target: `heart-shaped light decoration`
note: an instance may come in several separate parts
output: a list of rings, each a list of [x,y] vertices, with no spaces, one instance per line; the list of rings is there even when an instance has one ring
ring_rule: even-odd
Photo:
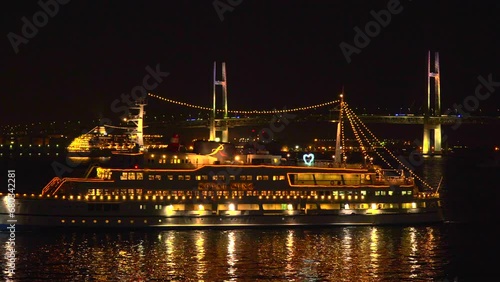
[[[314,160],[314,155],[311,153],[307,154],[304,154],[303,157],[304,163],[309,166],[311,165]]]

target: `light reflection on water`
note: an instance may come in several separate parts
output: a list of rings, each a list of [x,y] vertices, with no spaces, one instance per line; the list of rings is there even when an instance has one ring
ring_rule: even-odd
[[[207,262],[205,258],[205,236],[204,231],[200,231],[196,232],[196,243],[195,241],[196,249],[196,266],[197,278],[201,280],[203,279],[204,275],[206,275],[206,262]]]
[[[235,281],[236,272],[237,268],[236,266],[238,259],[236,258],[235,251],[235,232],[233,231],[229,231],[228,233],[227,254],[227,262],[228,266],[227,273],[230,278],[231,281]]]
[[[136,231],[99,233],[85,232],[57,232],[37,234],[18,234],[16,248],[18,255],[17,272],[18,278],[30,280],[43,279],[91,281],[242,281],[377,281],[381,280],[394,281],[421,279],[425,280],[443,277],[446,273],[443,267],[449,259],[445,250],[447,245],[442,234],[442,226],[425,227],[342,227],[326,229],[291,229],[257,230],[253,229],[217,230]]]
[[[496,222],[495,214],[490,212],[488,206],[497,206],[498,184],[497,171],[490,169],[477,169],[472,162],[454,158],[431,158],[425,159],[425,165],[415,167],[417,173],[434,187],[444,175],[441,190],[445,209],[454,223],[434,226],[360,227],[304,228],[283,229],[189,230],[165,231],[60,231],[32,233],[16,233],[16,281],[255,281],[442,281],[446,278],[451,281],[458,276],[458,281],[477,281],[477,276],[496,271],[496,267],[489,267],[490,257],[498,254],[490,246],[498,241],[498,236],[489,235],[490,222]],[[5,271],[5,258],[1,255],[0,264]],[[0,240],[5,240],[7,235],[0,232]],[[0,251],[5,252],[7,246],[2,244]],[[1,272],[0,279],[6,278],[6,272]],[[483,191],[478,194],[470,194],[475,191]],[[32,188],[41,185],[28,185]]]

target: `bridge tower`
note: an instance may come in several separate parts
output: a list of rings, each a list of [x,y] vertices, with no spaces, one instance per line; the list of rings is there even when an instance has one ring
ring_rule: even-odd
[[[434,59],[431,55],[431,50],[428,53],[428,64],[427,75],[428,79],[427,92],[427,98],[424,116],[423,148],[422,153],[425,154],[429,154],[433,152],[435,154],[441,154],[442,149],[441,144],[441,123],[440,119],[441,115],[440,82],[440,76],[439,53],[434,51]],[[433,130],[434,136],[434,150],[431,149],[431,134]]]
[[[221,80],[217,80],[217,64],[218,63],[214,62],[213,79],[213,107],[212,114],[210,120],[210,140],[214,142],[218,138],[223,142],[228,142],[228,125],[227,121],[228,115],[227,92],[227,87],[226,66],[225,62],[222,62],[222,75]],[[217,86],[221,86],[222,90],[222,103],[223,109],[222,116],[218,113],[217,108]],[[220,138],[217,133],[221,132]]]

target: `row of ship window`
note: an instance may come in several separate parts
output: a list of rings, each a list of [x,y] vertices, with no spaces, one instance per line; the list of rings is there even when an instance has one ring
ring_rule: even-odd
[[[373,191],[367,192],[366,190],[358,191],[309,191],[305,190],[297,191],[281,191],[265,190],[235,191],[221,190],[215,191],[211,190],[205,191],[167,190],[160,190],[156,191],[148,190],[145,195],[156,196],[171,196],[175,197],[190,196],[268,196],[336,196],[340,197],[347,196],[365,196],[371,192],[375,196],[393,196],[397,195],[408,196],[412,196],[412,190],[392,191]],[[88,195],[94,196],[106,196],[111,195],[115,196],[120,195],[143,195],[143,189],[88,189]]]
[[[174,178],[177,180],[190,180],[194,179],[198,181],[206,181],[210,180],[217,181],[233,180],[234,182],[237,178],[240,180],[253,180],[255,176],[251,175],[238,175],[240,176],[232,175],[195,175],[194,178],[190,174],[182,175],[177,175],[175,178],[174,175],[166,175],[154,174],[150,174],[146,176],[148,180],[161,180],[163,179],[174,180]],[[123,172],[120,176],[120,180],[144,180],[143,172]],[[254,180],[258,180],[269,181],[267,180],[280,181],[285,180],[285,175],[271,175],[273,176],[265,175],[257,175]],[[109,179],[111,179],[111,175],[109,174],[104,176]]]
[[[99,204],[99,203],[90,203],[87,205],[88,211],[119,211],[120,209],[120,205],[116,203]],[[148,207],[144,204],[142,204],[138,206],[140,210],[144,210]],[[156,204],[158,205],[154,205],[154,209],[162,209],[163,206],[160,204]]]
[[[158,160],[158,163],[163,164],[182,164],[180,163],[190,164],[191,162],[191,160],[189,159],[183,159],[177,158],[167,159],[163,158]],[[155,159],[149,159],[148,158],[147,163],[155,163]]]
[[[342,206],[339,204],[321,204],[320,209],[342,209],[340,208],[349,209],[388,209],[399,208],[400,204],[394,203],[380,203],[376,204],[358,203],[353,203],[349,204],[343,204]],[[88,211],[120,211],[119,204],[88,204]],[[277,210],[293,209],[293,205],[289,204],[263,204],[262,206],[264,210],[272,209]],[[156,210],[161,210],[165,207],[169,208],[170,210],[174,210],[174,205],[169,205],[165,206],[157,203],[153,206],[149,206],[145,204],[138,205],[140,210],[146,210],[150,207]],[[406,209],[420,207],[425,207],[427,206],[425,202],[421,202],[419,203],[401,203],[401,207],[401,208]],[[240,206],[248,208],[252,206],[251,210],[260,209],[259,204],[241,204]],[[317,209],[318,206],[311,204],[306,204],[307,209]],[[205,210],[208,206],[200,204],[198,210]],[[181,209],[177,204],[175,210],[185,210],[183,205]],[[225,206],[223,204],[218,206]]]

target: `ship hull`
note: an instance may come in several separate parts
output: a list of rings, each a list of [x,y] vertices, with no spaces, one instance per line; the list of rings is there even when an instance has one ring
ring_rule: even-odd
[[[68,205],[67,209],[60,208],[58,214],[47,212],[41,209],[37,211],[33,210],[29,213],[18,213],[11,217],[9,213],[4,212],[0,213],[0,225],[4,231],[11,224],[15,224],[17,230],[39,228],[50,228],[54,227],[75,228],[154,228],[169,229],[192,228],[235,228],[250,227],[335,226],[363,225],[367,226],[388,225],[409,225],[443,223],[444,218],[440,208],[397,210],[376,214],[371,214],[364,210],[338,210],[328,211],[324,210],[298,211],[285,211],[269,213],[259,212],[232,215],[225,213],[220,214],[209,212],[204,215],[181,215],[167,216],[150,213],[152,214],[131,215],[124,212],[108,213],[95,213],[91,215],[86,215],[76,211],[71,211],[72,206]]]

